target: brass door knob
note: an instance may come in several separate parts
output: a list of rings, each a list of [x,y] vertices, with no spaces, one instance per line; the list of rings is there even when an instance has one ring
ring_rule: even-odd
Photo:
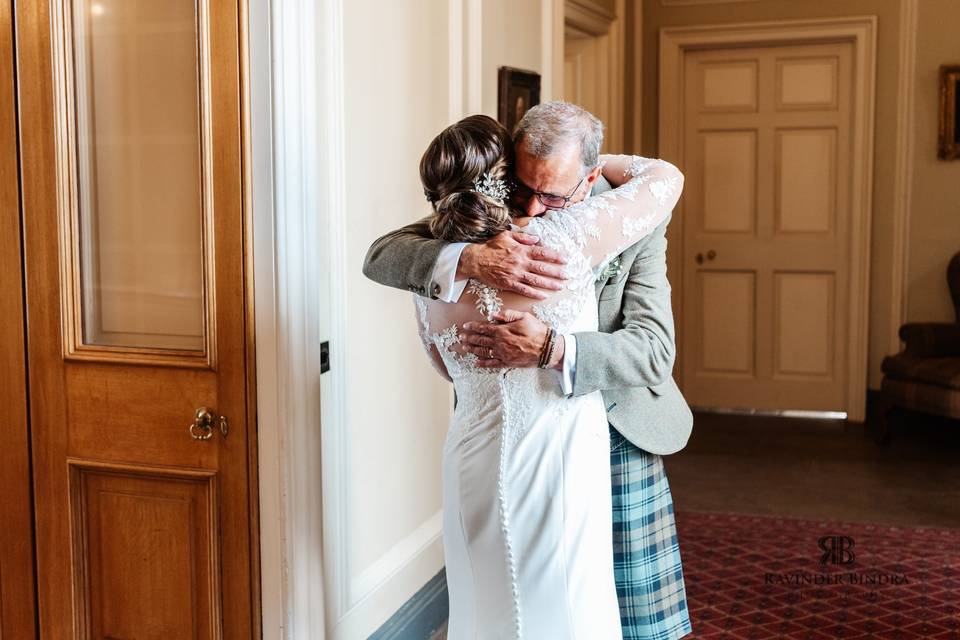
[[[201,440],[209,440],[213,435],[213,425],[215,420],[215,416],[211,410],[205,407],[202,407],[197,410],[195,419],[193,423],[189,425],[189,433],[194,439]]]
[[[710,249],[706,254],[706,260],[711,261],[715,259],[717,255],[717,251]],[[705,260],[704,253],[699,252],[695,255],[695,259],[698,264],[703,264]]]

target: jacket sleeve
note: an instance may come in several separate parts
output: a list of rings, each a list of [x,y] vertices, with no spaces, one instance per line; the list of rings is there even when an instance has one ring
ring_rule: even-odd
[[[429,216],[391,232],[375,240],[368,250],[364,261],[363,272],[366,277],[382,285],[411,291],[434,299],[440,291],[439,284],[433,281],[433,274],[439,254],[447,243],[433,238],[428,226]]]
[[[594,332],[579,332],[574,334],[577,341],[577,368],[573,394],[582,395],[598,390],[653,386],[666,382],[671,375],[676,355],[675,333],[671,303],[671,288],[666,275],[666,231],[670,218],[666,219],[645,241],[645,246],[639,251],[630,269],[624,288],[622,304],[622,328],[612,333]]]

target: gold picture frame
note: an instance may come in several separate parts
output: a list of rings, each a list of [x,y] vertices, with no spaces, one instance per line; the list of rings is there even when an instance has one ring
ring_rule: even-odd
[[[960,159],[960,91],[958,87],[960,83],[960,65],[942,65],[940,69],[940,107],[938,156],[942,159],[949,160]]]

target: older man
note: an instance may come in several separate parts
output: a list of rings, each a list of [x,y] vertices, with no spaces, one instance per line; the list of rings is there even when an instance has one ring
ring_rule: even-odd
[[[615,575],[624,640],[676,639],[691,632],[671,498],[661,456],[682,449],[692,429],[692,414],[671,376],[676,347],[665,256],[667,220],[655,231],[620,255],[596,280],[600,331],[563,335],[557,382],[568,396],[602,391],[610,423]],[[507,230],[481,244],[447,243],[431,238],[426,218],[375,240],[367,254],[363,273],[378,283],[449,301],[458,300],[469,278],[536,298],[561,287],[563,256],[536,244],[537,239]],[[569,205],[606,189],[597,163],[603,136],[602,122],[581,108],[565,102],[551,102],[529,109],[513,133],[516,152],[514,205],[532,217]],[[537,367],[547,328],[535,315],[506,310],[496,317],[498,324],[470,323],[461,340],[480,358],[479,366]]]

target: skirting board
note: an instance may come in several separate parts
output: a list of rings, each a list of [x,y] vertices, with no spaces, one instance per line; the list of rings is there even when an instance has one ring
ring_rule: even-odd
[[[368,638],[368,640],[426,640],[432,637],[435,631],[448,619],[449,607],[445,569],[442,570],[435,576],[400,608],[396,613]]]

